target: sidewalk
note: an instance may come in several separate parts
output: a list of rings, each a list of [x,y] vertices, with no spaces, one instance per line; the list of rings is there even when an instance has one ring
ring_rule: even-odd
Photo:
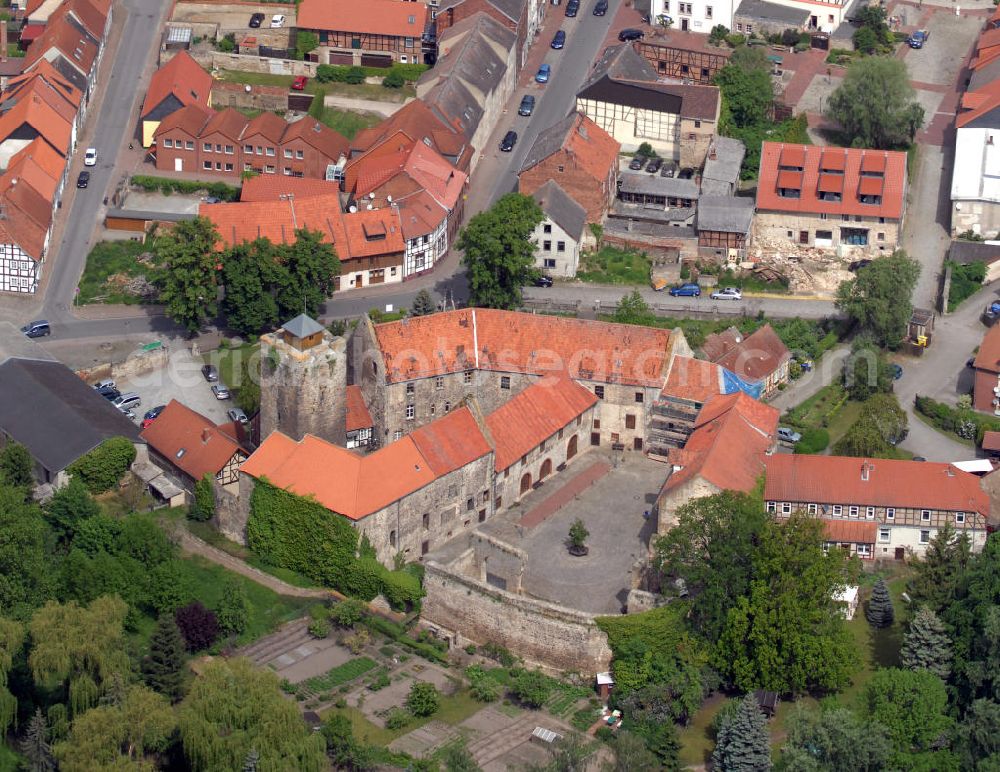
[[[788,388],[769,401],[770,405],[784,412],[800,404],[840,377],[842,370],[842,364],[844,359],[850,351],[850,346],[846,344],[840,344],[829,351],[816,363],[812,372],[806,373],[798,380],[790,382]]]

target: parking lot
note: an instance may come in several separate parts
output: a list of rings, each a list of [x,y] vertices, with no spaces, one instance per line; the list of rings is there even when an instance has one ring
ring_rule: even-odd
[[[967,55],[982,25],[982,17],[958,16],[947,10],[934,12],[926,26],[930,33],[930,38],[921,49],[906,50],[904,58],[910,78],[913,82],[937,84],[943,86],[952,86],[956,81],[963,61]]]

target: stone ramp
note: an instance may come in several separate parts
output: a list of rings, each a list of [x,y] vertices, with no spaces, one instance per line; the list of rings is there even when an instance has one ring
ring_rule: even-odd
[[[540,524],[567,504],[583,491],[592,485],[607,474],[611,468],[610,464],[602,459],[594,462],[572,477],[565,481],[563,485],[541,501],[523,515],[519,521],[519,525],[526,528],[532,528]]]

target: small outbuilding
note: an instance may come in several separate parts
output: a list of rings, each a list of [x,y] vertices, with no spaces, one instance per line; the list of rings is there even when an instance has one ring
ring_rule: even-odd
[[[857,609],[859,601],[859,586],[848,586],[834,595],[834,601],[843,605],[843,612],[846,619],[849,620],[853,619]]]
[[[610,694],[614,686],[614,680],[610,672],[603,672],[596,675],[596,688],[599,698],[605,702],[609,699]]]

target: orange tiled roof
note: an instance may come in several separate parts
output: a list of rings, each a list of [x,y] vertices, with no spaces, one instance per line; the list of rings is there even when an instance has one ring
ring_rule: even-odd
[[[420,38],[424,31],[427,9],[423,3],[410,3],[399,0],[366,0],[362,12],[353,0],[302,0],[298,7],[296,24],[299,29],[355,32],[356,33]]]
[[[670,331],[653,328],[488,309],[460,309],[431,315],[377,325],[375,331],[385,362],[389,383],[472,369],[541,374],[568,370],[571,378],[646,386],[662,387],[671,346]]]
[[[43,58],[39,60],[34,67],[20,75],[9,79],[0,100],[4,102],[12,98],[16,98],[21,90],[38,81],[42,82],[72,106],[75,110],[79,108],[82,97],[82,92],[59,72],[49,61]]]
[[[258,134],[275,144],[279,143],[288,125],[286,121],[273,113],[269,112],[263,112],[252,119],[247,123],[242,135],[244,140],[249,139]]]
[[[18,245],[28,256],[37,261],[41,259],[45,250],[45,241],[52,217],[52,198],[35,189],[28,179],[18,179],[19,169],[10,170],[0,177],[0,196],[4,209],[4,217],[0,222],[0,243]],[[34,166],[33,162],[28,161],[21,164],[20,169],[24,169],[26,165]],[[37,185],[39,179],[45,179],[45,175],[39,171],[40,177],[34,181]]]
[[[40,137],[37,137],[11,157],[8,168],[13,167],[25,158],[29,158],[33,161],[50,177],[57,182],[62,176],[65,166],[65,160],[62,156]]]
[[[825,456],[775,454],[768,459],[764,494],[765,500],[807,503],[836,503],[869,506],[881,506],[979,512],[985,516],[989,514],[989,499],[981,489],[977,477],[945,463]],[[868,480],[862,479],[862,467],[868,464]]]
[[[56,151],[65,156],[69,149],[72,132],[72,121],[68,121],[50,102],[57,101],[54,95],[49,99],[44,98],[44,93],[33,89],[22,97],[6,112],[0,118],[0,142],[5,140],[26,125],[38,132]]]
[[[716,363],[745,380],[758,381],[766,378],[781,367],[791,356],[790,352],[777,335],[769,324],[765,324],[718,359]]]
[[[350,432],[373,427],[374,425],[371,415],[365,403],[363,395],[358,385],[349,385],[346,389],[346,431]]]
[[[343,214],[343,221],[346,232],[349,258],[355,258],[402,253],[406,250],[398,213],[394,208],[383,208]]]
[[[770,447],[777,428],[779,413],[776,409],[753,399],[742,392],[712,398],[700,411],[692,433],[681,451],[670,450],[670,462],[681,468],[670,475],[664,484],[663,491],[671,491],[698,476],[722,490],[751,491],[763,471],[767,451]]]
[[[447,218],[448,214],[426,191],[420,190],[414,194],[406,196],[398,200],[398,208],[402,232],[405,239],[409,240],[424,235],[429,235]]]
[[[241,202],[268,201],[277,201],[281,195],[293,194],[297,199],[315,196],[327,196],[339,194],[339,183],[319,179],[302,177],[292,177],[281,175],[264,174],[251,177],[243,181],[240,196]]]
[[[272,433],[242,466],[241,471],[255,478],[266,478],[269,483],[301,496],[312,496],[327,509],[356,521],[382,509],[429,484],[439,477],[456,470],[473,458],[488,454],[490,450],[469,409],[463,406],[421,430],[390,444],[367,456],[362,456],[310,435],[297,442],[278,432]]]
[[[94,42],[86,35],[77,30],[71,22],[64,15],[46,25],[46,29],[28,48],[25,59],[25,69],[32,67],[51,50],[57,50],[63,59],[82,74],[89,75],[95,61],[98,49]]]
[[[213,115],[209,108],[195,104],[190,104],[166,116],[158,125],[154,133],[154,137],[158,137],[170,131],[177,129],[182,131],[193,139],[198,138],[206,124]]]
[[[743,339],[743,335],[736,326],[732,326],[719,333],[712,333],[706,336],[701,348],[702,353],[708,361],[714,362],[721,358],[732,349],[739,345]]]
[[[903,215],[906,186],[906,154],[902,152],[865,149],[791,145],[764,141],[762,148],[759,179],[756,203],[758,210],[797,213],[824,213],[830,216],[853,215],[899,219]],[[821,200],[819,193],[821,172],[824,158],[836,159],[835,163],[844,165],[843,175],[838,175],[841,181],[842,193],[840,201]],[[862,176],[862,163],[876,157],[885,168],[882,176]],[[864,181],[877,184],[877,191],[865,190],[866,194],[881,195],[881,204],[861,204],[861,186]],[[799,198],[779,196],[779,187],[800,190]],[[785,154],[791,152],[804,158],[800,169],[799,161],[791,162]]]
[[[603,181],[607,179],[609,171],[617,164],[618,153],[620,149],[620,144],[592,120],[578,111],[569,126],[559,150],[571,154],[576,164],[596,180]],[[542,161],[544,157],[532,158],[533,163],[522,166],[521,172]]]
[[[981,343],[973,364],[974,369],[992,373],[1000,373],[1000,324],[988,329]]]
[[[441,205],[450,210],[455,208],[462,193],[468,176],[458,170],[439,154],[422,143],[414,144],[404,166],[404,170]]]
[[[217,132],[235,143],[245,136],[249,136],[248,132],[251,123],[244,115],[233,108],[229,107],[219,111],[210,111],[210,117],[207,123],[203,126],[200,136],[204,137]],[[269,112],[261,115],[270,115],[277,120],[282,120]]]
[[[83,27],[95,42],[100,40],[103,34],[107,16],[106,12],[88,0],[64,0],[48,19],[47,24],[51,25],[67,14],[73,16],[79,25]]]
[[[661,392],[662,397],[672,397],[706,404],[712,397],[722,394],[722,375],[720,366],[704,360],[678,356],[673,359],[666,382]]]
[[[203,204],[199,205],[199,215],[205,217],[214,223],[220,235],[219,250],[245,242],[251,242],[259,238],[266,238],[276,244],[290,244],[295,242],[295,230],[303,228],[321,232],[323,242],[332,244],[341,260],[349,259],[349,249],[338,194],[314,196],[282,201],[266,200],[233,203]]]
[[[986,431],[983,438],[982,445],[983,450],[1000,450],[1000,431]]]
[[[826,541],[841,543],[862,543],[875,544],[878,525],[873,521],[860,521],[823,519],[823,524]]]
[[[22,186],[27,185],[39,194],[48,204],[48,210],[45,217],[46,224],[50,221],[51,208],[59,182],[59,177],[54,177],[29,155],[18,154],[8,165],[5,176],[9,176],[12,182],[16,179],[16,185]]]
[[[326,157],[335,161],[349,153],[349,142],[345,137],[333,129],[308,116],[286,125],[281,141],[284,143],[292,140],[299,139],[314,148]]]
[[[155,451],[195,480],[199,480],[206,474],[216,476],[236,453],[246,454],[231,434],[226,433],[210,419],[175,400],[171,400],[156,420],[140,433],[140,437]]]
[[[442,155],[456,158],[456,166],[467,170],[472,151],[462,134],[452,127],[421,100],[416,99],[409,102],[380,124],[358,132],[350,143],[351,153],[353,157],[369,151],[381,143],[403,135],[411,142],[429,142],[434,149]]]
[[[172,94],[182,105],[194,104],[208,106],[213,81],[211,75],[200,66],[187,52],[182,50],[152,75],[143,103],[141,113],[143,117],[160,104]]]
[[[573,421],[596,403],[597,399],[591,391],[564,376],[552,376],[527,387],[508,402],[485,418],[495,445],[495,470],[499,472],[509,467],[519,459]]]

